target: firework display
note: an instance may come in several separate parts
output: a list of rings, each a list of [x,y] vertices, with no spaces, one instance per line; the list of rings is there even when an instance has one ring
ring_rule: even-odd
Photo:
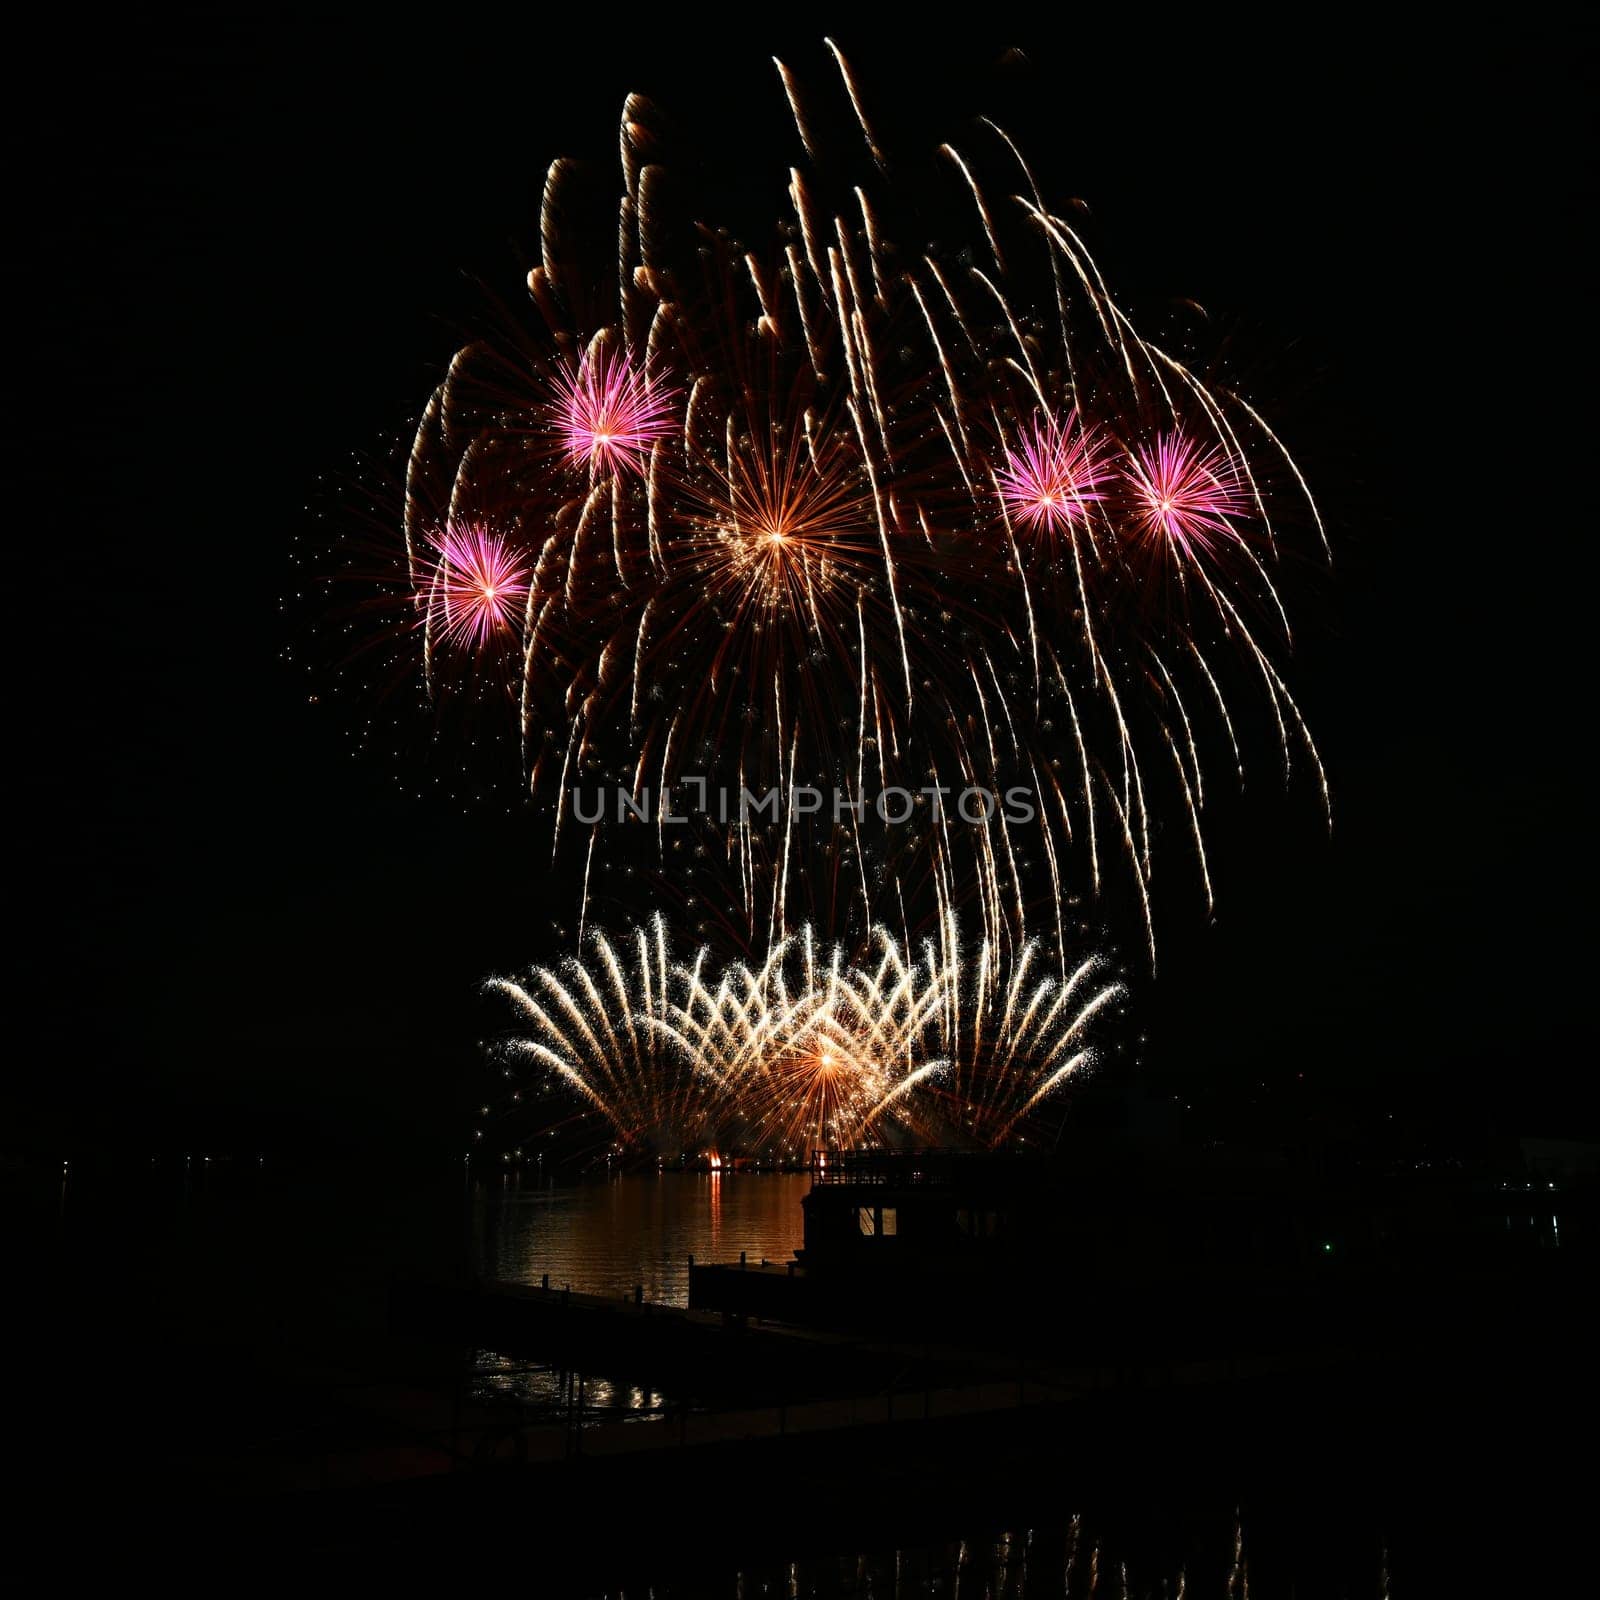
[[[1110,293],[1070,207],[1052,207],[1010,135],[984,120],[970,149],[939,145],[936,160],[968,234],[930,247],[900,227],[901,191],[845,56],[829,42],[835,73],[815,95],[779,64],[802,150],[772,242],[754,249],[675,207],[662,120],[637,94],[624,105],[615,233],[581,227],[594,179],[561,158],[545,177],[527,325],[461,347],[422,415],[405,465],[402,581],[429,701],[499,715],[557,865],[573,862],[580,946],[596,890],[616,862],[676,851],[683,900],[713,907],[721,941],[747,958],[715,973],[668,962],[663,928],[642,939],[631,990],[610,942],[525,986],[500,984],[534,1026],[519,1049],[630,1140],[679,1149],[731,1131],[753,1147],[956,1129],[984,1143],[1006,1136],[1075,1059],[1076,906],[1127,905],[1155,962],[1152,895],[1159,865],[1173,856],[1211,909],[1203,820],[1212,755],[1242,784],[1252,721],[1266,722],[1284,778],[1303,761],[1326,807],[1323,767],[1285,676],[1292,633],[1276,575],[1289,548],[1328,549],[1305,478],[1267,421],[1223,376],[1148,339]],[[860,140],[855,170],[821,161],[815,134],[830,95]],[[1037,961],[1052,968],[1055,1000],[1028,985]],[[968,968],[955,933],[965,923],[983,955]],[[837,955],[815,974],[813,925]],[[806,981],[786,976],[803,949]]]
[[[1093,1062],[1094,1023],[1125,994],[1098,955],[1085,959],[1063,977],[1042,968],[1036,941],[1025,946],[1003,974],[987,942],[968,960],[954,925],[913,955],[880,929],[869,961],[852,964],[839,946],[823,951],[809,926],[781,942],[760,965],[714,966],[703,946],[687,965],[674,958],[665,923],[659,916],[624,942],[594,934],[589,958],[535,971],[522,981],[492,979],[490,987],[510,1000],[516,1026],[499,1047],[509,1071],[528,1066],[633,1151],[681,1153],[733,1148],[776,1158],[801,1159],[812,1149],[880,1142],[996,1146],[1012,1139],[1056,1092]]]

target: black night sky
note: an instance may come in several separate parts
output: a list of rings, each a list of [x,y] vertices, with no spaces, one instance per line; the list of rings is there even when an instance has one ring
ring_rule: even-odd
[[[1284,797],[1265,776],[1218,826],[1215,924],[1184,885],[1163,904],[1160,979],[1150,995],[1152,1072],[1228,1117],[1299,1103],[1333,1132],[1395,1117],[1426,1129],[1595,1136],[1590,926],[1592,686],[1593,86],[1580,42],[1521,14],[1492,35],[1467,23],[1403,38],[1341,14],[1120,27],[1018,20],[960,36],[918,26],[912,39],[792,9],[713,25],[673,7],[641,14],[489,10],[353,22],[276,12],[75,24],[13,67],[11,321],[16,341],[9,742],[26,809],[10,833],[24,888],[14,927],[25,1048],[11,1060],[6,1142],[48,1157],[124,1144],[157,1149],[460,1143],[478,1069],[476,979],[541,954],[548,913],[542,851],[517,819],[402,798],[382,759],[350,759],[345,710],[313,703],[297,666],[291,549],[337,480],[413,417],[489,286],[515,285],[546,161],[563,152],[614,162],[616,114],[632,88],[672,111],[714,165],[699,181],[758,220],[780,204],[789,149],[772,54],[820,75],[824,32],[839,36],[886,127],[927,147],[999,105],[1055,191],[1087,198],[1103,265],[1134,302],[1190,295],[1272,361],[1261,383],[1323,499],[1338,557],[1332,576],[1306,575],[1296,684],[1331,771],[1337,826],[1328,841],[1307,788]],[[1015,45],[1031,66],[992,68]]]

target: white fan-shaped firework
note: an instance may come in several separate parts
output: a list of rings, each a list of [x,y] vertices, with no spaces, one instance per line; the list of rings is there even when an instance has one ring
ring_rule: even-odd
[[[1033,942],[1006,964],[985,940],[968,960],[954,922],[914,955],[881,928],[866,959],[850,962],[841,948],[821,949],[809,927],[774,947],[764,962],[713,967],[703,947],[686,965],[673,957],[665,922],[660,917],[623,939],[593,934],[588,957],[534,970],[522,981],[494,978],[487,987],[511,1000],[517,1026],[500,1047],[508,1068],[530,1067],[546,1090],[605,1120],[619,1142],[635,1152],[673,1153],[720,1147],[795,1158],[816,1147],[907,1143],[1001,1145],[1016,1137],[1068,1081],[1094,1063],[1094,1023],[1122,999],[1125,989],[1096,954],[1063,973],[1035,969]]]

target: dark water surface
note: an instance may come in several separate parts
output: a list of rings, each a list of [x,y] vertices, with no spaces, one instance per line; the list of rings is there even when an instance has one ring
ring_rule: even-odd
[[[472,1516],[494,1528],[526,1525],[567,1576],[548,1592],[632,1594],[1297,1595],[1533,1594],[1582,1492],[1554,1443],[1584,1397],[1525,1360],[1440,1367],[1369,1388],[1362,1379],[1320,1380],[1265,1398],[1132,1396],[1126,1409],[1079,1422],[1075,1411],[1042,1472],[1022,1475],[978,1441],[958,1468],[929,1482],[904,1468],[890,1479],[855,1482],[848,1436],[797,1467],[798,1454],[728,1456],[700,1511],[662,1511],[645,1547],[603,1533],[609,1514],[586,1499],[581,1472],[561,1481],[561,1503],[524,1499],[518,1479],[460,1473]],[[799,1241],[804,1175],[657,1175],[580,1184],[435,1168],[164,1161],[121,1172],[13,1173],[14,1279],[26,1287],[12,1318],[37,1341],[22,1366],[46,1407],[37,1431],[81,1506],[88,1495],[127,1498],[151,1474],[167,1503],[322,1504],[263,1499],[262,1462],[298,1449],[308,1460],[369,1446],[377,1415],[389,1429],[451,1396],[498,1395],[537,1414],[559,1401],[565,1375],[479,1349],[447,1352],[410,1338],[389,1316],[397,1281],[481,1275],[682,1304],[689,1260],[786,1259]],[[644,1507],[703,1499],[673,1460],[651,1467],[623,1524],[644,1536]],[[590,1392],[623,1412],[664,1406],[673,1398],[596,1374]],[[1063,1315],[1094,1316],[1093,1304],[1064,1306]]]
[[[548,1274],[551,1285],[593,1294],[623,1295],[640,1286],[647,1301],[681,1306],[687,1304],[689,1256],[703,1263],[737,1260],[742,1251],[752,1260],[786,1261],[802,1241],[801,1200],[812,1182],[807,1174],[667,1173],[579,1185],[540,1184],[517,1176],[475,1183],[471,1190],[474,1265],[487,1277],[532,1285]]]

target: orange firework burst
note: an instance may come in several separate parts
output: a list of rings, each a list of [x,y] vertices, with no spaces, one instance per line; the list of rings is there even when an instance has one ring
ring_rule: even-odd
[[[886,1076],[872,1060],[862,1058],[835,1031],[817,1026],[790,1040],[780,1041],[754,1077],[750,1092],[750,1114],[755,1142],[803,1149],[855,1142],[884,1099]]]
[[[821,628],[819,605],[854,572],[866,575],[874,547],[871,495],[848,449],[804,424],[798,431],[771,426],[762,437],[735,438],[730,427],[721,460],[707,464],[701,496],[704,504],[692,545],[698,556],[697,571],[715,589],[732,596],[737,611],[787,612]]]

